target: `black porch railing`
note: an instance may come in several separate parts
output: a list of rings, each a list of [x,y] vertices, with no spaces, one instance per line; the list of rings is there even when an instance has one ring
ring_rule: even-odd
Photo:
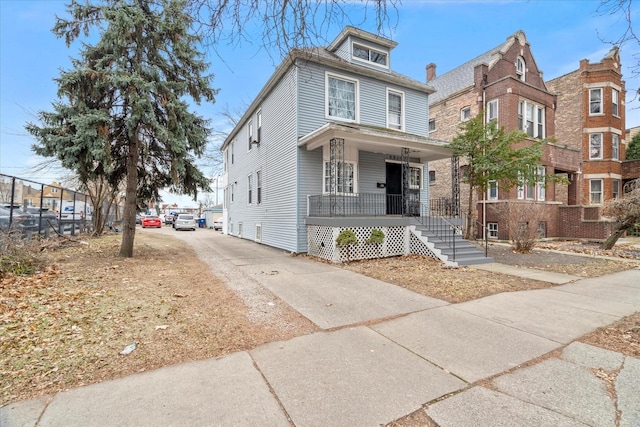
[[[349,193],[336,195],[331,194],[315,195],[308,196],[308,215],[314,217],[364,216],[374,216],[401,215],[407,210],[403,208],[403,201],[401,195],[389,195],[381,193]]]

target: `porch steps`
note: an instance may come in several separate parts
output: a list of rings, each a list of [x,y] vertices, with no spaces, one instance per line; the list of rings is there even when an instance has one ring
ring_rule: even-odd
[[[432,225],[430,230],[426,227],[416,218],[411,221],[412,231],[415,236],[430,248],[435,255],[447,265],[458,266],[463,266],[490,263],[494,262],[493,257],[485,257],[483,251],[473,244],[462,238],[461,234],[454,234],[455,246],[455,258],[453,248],[447,243],[443,241],[438,237],[438,233],[445,232],[450,230],[450,224],[442,220],[437,221]],[[452,221],[453,224],[462,226],[462,222],[457,223]]]

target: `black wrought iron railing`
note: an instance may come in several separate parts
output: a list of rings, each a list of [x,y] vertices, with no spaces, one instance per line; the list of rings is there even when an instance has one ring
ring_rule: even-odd
[[[314,217],[368,216],[400,215],[404,212],[402,195],[389,195],[381,193],[347,193],[336,195],[332,194],[312,195],[308,196],[308,215]]]
[[[456,217],[450,215],[446,215],[446,210],[442,210],[445,206],[437,203],[433,206],[435,209],[422,203],[420,205],[420,214],[418,219],[425,228],[437,238],[450,248],[452,249],[452,260],[456,261],[456,235],[460,234],[460,225],[453,221]],[[439,200],[434,198],[430,203]]]

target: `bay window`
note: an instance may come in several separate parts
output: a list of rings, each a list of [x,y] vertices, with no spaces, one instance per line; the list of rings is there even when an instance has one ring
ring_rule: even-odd
[[[619,136],[616,134],[612,134],[612,153],[611,158],[614,160],[619,160]]]
[[[603,180],[601,179],[592,179],[589,181],[590,185],[590,204],[601,204],[602,200]]]
[[[602,88],[596,88],[594,89],[590,89],[589,93],[589,97],[590,107],[589,114],[592,115],[603,114],[602,103]]]
[[[589,137],[589,159],[603,159],[602,152],[602,133],[592,133]]]
[[[545,108],[529,101],[521,100],[518,104],[518,122],[519,130],[523,131],[530,137],[539,139],[543,139],[545,136],[545,119],[544,121],[545,112]]]

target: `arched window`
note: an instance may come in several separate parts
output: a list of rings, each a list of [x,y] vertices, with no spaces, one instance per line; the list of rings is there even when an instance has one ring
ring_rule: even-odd
[[[525,81],[525,72],[526,68],[524,59],[522,57],[518,57],[516,61],[516,74],[518,79],[522,81]]]

